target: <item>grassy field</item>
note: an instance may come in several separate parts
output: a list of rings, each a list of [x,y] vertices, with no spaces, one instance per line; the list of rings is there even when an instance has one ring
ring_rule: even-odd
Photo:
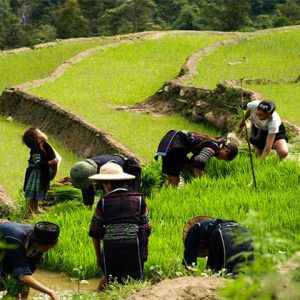
[[[243,151],[234,161],[228,163],[212,159],[207,167],[207,177],[200,180],[194,180],[178,189],[173,189],[165,186],[146,199],[153,228],[149,246],[149,259],[145,266],[146,279],[154,281],[165,278],[178,276],[184,272],[181,260],[183,255],[182,230],[186,220],[199,214],[228,219],[233,219],[248,227],[254,235],[256,253],[255,258],[263,273],[267,271],[269,259],[274,267],[281,260],[299,250],[300,210],[300,174],[299,161],[279,161],[276,155],[271,154],[267,160],[254,159],[258,189],[253,189],[248,156]],[[145,160],[150,160],[155,152],[159,141],[168,129],[187,129],[218,134],[212,130],[200,124],[192,124],[181,118],[175,116],[167,117],[116,111],[112,108],[141,101],[161,87],[164,82],[175,77],[188,55],[225,37],[221,36],[181,36],[145,41],[129,45],[124,45],[101,52],[72,67],[60,80],[29,91],[60,103],[96,126],[111,133],[120,141]],[[198,86],[213,86],[223,79],[252,78],[262,78],[274,80],[285,78],[289,80],[296,79],[299,74],[299,65],[295,64],[297,54],[295,49],[299,49],[299,31],[270,34],[225,47],[206,57],[199,65]],[[71,277],[76,277],[78,268],[82,266],[84,278],[88,278],[101,275],[97,269],[92,241],[88,236],[88,230],[93,211],[88,210],[76,201],[58,205],[38,218],[58,223],[62,229],[58,246],[53,250],[48,252],[42,266],[48,269],[65,272]],[[0,134],[1,138],[0,155],[0,181],[12,197],[22,199],[21,193],[29,150],[21,141],[22,134],[29,126],[6,121],[4,117],[0,117]],[[295,84],[250,86],[253,89],[265,88],[264,93],[270,93],[270,97],[279,104],[279,111],[282,115],[289,114],[291,121],[299,118],[297,99],[299,87]],[[67,176],[73,163],[81,159],[66,150],[50,136],[49,140],[64,158],[58,176]],[[153,170],[146,168],[144,179],[158,183],[160,170],[158,163]],[[204,259],[198,259],[198,274],[203,271],[206,263]],[[244,57],[248,58],[242,63],[228,65],[229,62],[239,62]],[[281,106],[289,100],[289,105]],[[289,98],[283,98],[288,92]],[[237,297],[232,299],[250,299]],[[116,299],[120,297],[117,290]]]
[[[0,176],[0,182],[5,188],[12,199],[22,199],[23,195],[22,191],[25,173],[27,167],[30,151],[22,142],[22,135],[30,126],[25,125],[15,122],[6,121],[4,117],[0,116],[0,134],[1,138],[0,151],[0,165],[1,169]],[[49,136],[49,141],[63,158],[56,178],[68,176],[70,168],[77,161],[81,159],[78,156],[67,150],[58,142],[53,137]]]
[[[245,78],[246,79],[260,79],[274,81],[295,81],[299,76],[300,64],[299,60],[300,40],[300,29],[286,31],[269,33],[242,41],[238,43],[222,47],[216,51],[202,59],[197,66],[198,75],[188,84],[196,86],[214,88],[217,83],[226,80]],[[246,85],[247,88],[260,92],[264,97],[273,99],[278,105],[278,111],[281,116],[295,123],[300,125],[300,107],[297,100],[300,96],[300,87],[299,83],[291,83],[251,85]]]
[[[269,254],[279,255],[280,251],[289,255],[296,249],[289,247],[289,243],[281,242],[285,239],[295,241],[295,237],[299,232],[300,217],[298,212],[300,206],[299,191],[300,170],[297,163],[293,161],[280,161],[273,155],[266,161],[254,159],[258,189],[253,189],[248,156],[242,155],[232,162],[228,163],[213,159],[208,167],[208,177],[200,180],[194,180],[180,189],[164,188],[147,200],[153,229],[149,246],[149,259],[145,267],[147,279],[154,280],[158,271],[162,271],[165,277],[176,276],[175,271],[182,271],[181,260],[183,253],[183,245],[181,237],[183,227],[186,220],[199,214],[228,219],[233,219],[248,227],[253,232],[256,243],[256,259],[263,264],[263,256]],[[70,275],[75,276],[74,268],[82,267],[86,278],[100,275],[94,267],[95,262],[94,251],[91,240],[87,234],[92,213],[76,203],[69,204],[61,204],[42,218],[58,223],[61,227],[61,235],[60,242],[57,248],[49,254],[43,266],[59,271],[65,271]],[[199,266],[201,272],[205,266],[205,259],[199,259]],[[247,217],[254,212],[258,213],[258,219]],[[264,241],[264,245],[259,245],[260,241]],[[74,246],[74,251],[69,250]],[[272,240],[268,238],[272,235]]]
[[[229,36],[211,35],[198,35],[172,36],[153,40],[149,40],[129,45],[124,45],[98,53],[76,65],[55,82],[51,83],[29,90],[29,92],[48,98],[66,107],[94,125],[113,134],[115,138],[124,144],[131,150],[142,158],[151,159],[161,138],[169,129],[188,129],[209,132],[203,126],[191,124],[181,118],[173,117],[164,118],[112,110],[117,106],[130,104],[141,101],[158,90],[165,81],[174,79],[188,56],[200,49],[223,39],[229,38]]]
[[[26,82],[46,77],[60,65],[70,58],[87,49],[114,42],[109,40],[101,40],[97,41],[89,41],[64,44],[58,44],[54,46],[32,50],[17,54],[12,54],[0,56],[0,93],[5,87],[9,87]]]

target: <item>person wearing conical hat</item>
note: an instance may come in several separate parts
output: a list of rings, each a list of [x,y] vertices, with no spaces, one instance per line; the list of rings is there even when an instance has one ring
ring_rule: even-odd
[[[33,274],[44,253],[52,248],[57,244],[60,231],[60,229],[57,225],[50,222],[38,222],[35,226],[13,222],[6,220],[0,220],[1,249],[0,254],[2,258],[0,266],[0,274],[2,281],[0,285],[0,290],[4,290],[8,287],[1,284],[6,281],[7,277],[11,274],[17,281],[17,288],[11,291],[7,291],[10,296],[16,296],[16,299],[27,299],[28,297],[30,288],[34,289],[42,293],[47,294],[50,298],[55,300],[59,299],[59,295],[57,293],[43,285],[37,280],[34,278]]]
[[[206,268],[210,269],[214,272],[218,272],[225,268],[227,273],[235,274],[239,272],[243,266],[252,262],[254,258],[253,252],[254,251],[251,232],[246,228],[231,220],[216,219],[206,216],[199,216],[189,220],[185,225],[183,230],[184,256],[183,264],[188,268],[197,264],[197,257],[207,257],[207,263]]]
[[[105,287],[106,282],[116,280],[122,284],[129,277],[138,280],[144,280],[143,269],[143,265],[147,258],[147,247],[148,237],[151,232],[151,228],[146,205],[145,200],[142,194],[129,189],[128,184],[136,177],[124,172],[121,166],[113,162],[108,162],[101,167],[99,173],[89,177],[91,180],[100,182],[103,186],[105,194],[98,203],[91,221],[89,232],[89,236],[93,239],[93,243],[97,259],[97,265],[102,268],[104,275],[100,280],[98,288],[100,290]]]
[[[240,132],[244,128],[246,120],[250,117],[251,121],[251,134],[250,143],[252,144],[257,155],[263,158],[267,156],[273,148],[277,152],[278,156],[283,160],[288,154],[287,140],[285,128],[282,122],[280,117],[276,111],[276,107],[275,103],[270,100],[262,100],[264,101],[255,100],[247,104],[247,108],[246,112],[239,125],[240,127]]]
[[[205,174],[204,170],[207,163],[212,157],[222,160],[229,161],[233,160],[238,155],[238,149],[236,145],[232,143],[226,144],[227,139],[224,137],[212,137],[196,132],[190,132],[183,130],[170,130],[161,140],[154,158],[157,160],[159,156],[162,156],[162,172],[168,176],[168,181],[171,186],[177,187],[180,181],[180,172],[186,169],[195,177],[201,178]],[[193,154],[191,158],[187,157],[189,153]]]
[[[95,187],[89,177],[98,173],[101,167],[109,161],[113,161],[122,167],[124,171],[130,174],[136,176],[134,180],[130,181],[129,186],[131,189],[136,190],[139,188],[141,181],[141,169],[137,161],[134,157],[123,158],[123,157],[119,155],[114,155],[106,154],[86,159],[76,163],[73,165],[70,171],[70,175],[73,186],[81,190],[82,194],[83,201],[85,205],[91,207],[94,203]]]

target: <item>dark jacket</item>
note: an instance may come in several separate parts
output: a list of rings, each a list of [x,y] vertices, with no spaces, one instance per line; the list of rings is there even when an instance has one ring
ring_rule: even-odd
[[[50,182],[53,178],[55,174],[50,173],[50,168],[48,162],[54,159],[55,155],[51,147],[51,146],[46,143],[45,142],[44,148],[45,146],[46,153],[41,150],[38,146],[35,147],[30,150],[30,156],[28,162],[28,168],[26,169],[24,185],[23,189],[25,192],[25,189],[26,185],[31,173],[34,169],[40,169],[41,171],[41,185],[42,189],[46,192],[50,187]]]
[[[12,222],[6,222],[1,224],[0,225],[0,234],[2,235],[1,239],[6,243],[10,245],[16,245],[15,249],[1,250],[5,252],[3,260],[1,264],[1,277],[5,277],[11,273],[16,279],[23,275],[32,275],[36,268],[42,256],[41,252],[37,254],[27,258],[26,251],[28,248],[30,235],[32,234],[34,229],[32,225],[23,224]]]
[[[145,200],[141,193],[131,192],[125,189],[117,189],[105,195],[98,203],[92,219],[89,232],[89,236],[97,240],[104,239],[116,239],[139,238],[140,244],[140,253],[142,261],[146,261],[148,254],[148,237],[151,233],[151,227]],[[123,224],[125,224],[123,229]]]
[[[218,149],[221,148],[226,141],[226,137],[212,137],[202,134],[194,132],[189,132],[181,130],[180,131],[170,130],[162,139],[159,144],[158,149],[154,157],[157,161],[159,155],[165,157],[168,153],[174,149],[178,149],[182,150],[186,154],[190,153],[197,154],[205,147],[214,144],[218,146],[213,146],[216,150],[215,156],[218,152]]]
[[[203,247],[208,249],[208,254],[207,267],[216,273],[226,267],[228,273],[237,273],[239,265],[253,261],[253,253],[254,249],[253,247],[252,236],[249,230],[234,221],[217,219],[215,220],[203,221],[192,226],[187,235],[185,242],[184,258],[185,264],[189,266],[197,263],[197,253],[199,244],[203,245]]]

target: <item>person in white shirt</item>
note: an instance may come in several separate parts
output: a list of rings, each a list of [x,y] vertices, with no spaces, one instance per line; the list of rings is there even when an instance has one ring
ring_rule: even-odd
[[[266,157],[273,148],[277,153],[280,158],[283,159],[288,155],[287,139],[285,129],[280,117],[276,111],[275,112],[276,107],[275,103],[270,100],[262,100],[264,101],[255,100],[247,104],[247,108],[246,112],[244,116],[240,122],[240,129],[242,130],[245,125],[246,120],[250,117],[251,123],[251,135],[250,142],[254,147],[256,154],[261,157]]]

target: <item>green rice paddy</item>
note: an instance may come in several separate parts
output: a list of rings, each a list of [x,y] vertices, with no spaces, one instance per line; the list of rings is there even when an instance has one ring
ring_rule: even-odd
[[[300,167],[295,161],[280,161],[273,154],[266,162],[259,159],[254,159],[258,190],[253,189],[249,160],[245,154],[235,160],[227,163],[213,159],[207,168],[208,176],[200,180],[194,180],[180,189],[164,188],[147,200],[153,230],[150,237],[149,252],[149,258],[145,268],[146,277],[150,280],[157,276],[153,271],[153,266],[160,270],[166,275],[170,273],[170,269],[177,260],[177,267],[180,271],[180,261],[183,255],[182,230],[186,220],[197,215],[207,215],[220,218],[237,220],[240,224],[247,226],[252,232],[256,240],[264,240],[270,234],[277,238],[295,240],[299,230],[300,218],[299,214],[300,200],[298,196],[300,191]],[[82,266],[86,278],[100,276],[95,267],[95,257],[91,238],[87,237],[92,211],[87,210],[76,202],[71,205],[60,204],[42,218],[58,223],[61,227],[61,235],[59,244],[56,249],[48,254],[43,266],[57,271],[65,271],[70,275],[75,276],[74,268]],[[280,251],[291,255],[295,249],[289,247],[287,243],[278,243],[265,244],[264,251],[277,255]],[[248,224],[248,215],[254,211],[258,213],[264,227],[257,227],[257,221],[253,220]],[[257,245],[256,259],[262,263],[262,252],[261,247]],[[199,266],[201,272],[205,269],[205,259],[199,259]],[[70,245],[76,245],[76,251],[70,251]]]
[[[25,131],[31,127],[28,125],[21,124],[15,121],[6,121],[6,117],[0,116],[0,134],[1,138],[0,149],[0,164],[1,168],[0,177],[0,182],[5,188],[13,200],[23,199],[23,192],[22,192],[25,175],[25,173],[28,163],[30,149],[26,145],[22,143],[22,136]],[[49,141],[62,157],[62,161],[56,178],[60,178],[69,175],[69,171],[73,164],[81,159],[77,155],[67,150],[57,141],[52,137],[48,135]]]
[[[254,159],[258,190],[253,187],[248,156],[241,150],[241,155],[231,162],[219,161],[213,158],[207,167],[207,176],[199,180],[193,180],[177,190],[166,186],[146,198],[153,230],[149,245],[149,259],[145,266],[146,279],[155,280],[159,274],[162,278],[179,276],[183,269],[181,261],[183,255],[182,230],[186,220],[197,215],[202,215],[235,220],[249,228],[254,236],[257,263],[264,272],[267,268],[266,257],[284,259],[298,250],[300,218],[299,212],[300,204],[300,170],[298,161],[281,161],[272,153],[267,160]],[[200,124],[193,124],[176,116],[155,116],[114,110],[115,106],[126,105],[141,101],[158,90],[165,81],[175,78],[188,56],[200,49],[227,37],[215,35],[187,35],[149,40],[105,50],[75,65],[56,81],[31,90],[35,94],[48,98],[64,106],[94,125],[110,133],[145,161],[150,161],[162,136],[170,129],[185,129],[217,134],[217,132]],[[214,87],[216,83],[226,79],[244,79],[295,80],[299,75],[298,50],[300,46],[300,30],[265,34],[233,45],[225,46],[206,57],[199,63],[198,70],[199,76],[195,78],[192,84],[199,86]],[[96,262],[92,241],[87,235],[93,211],[88,210],[78,201],[58,204],[39,218],[57,223],[62,228],[59,243],[55,249],[48,252],[42,266],[50,270],[65,272],[71,277],[76,276],[76,268],[82,267],[85,279],[100,275]],[[0,134],[1,138],[0,155],[0,181],[14,199],[22,199],[22,188],[29,150],[21,141],[22,134],[29,126],[7,121],[0,116]],[[299,125],[299,82],[268,85],[250,85],[251,89],[259,91],[276,102],[280,114]],[[67,176],[73,163],[81,159],[63,148],[51,135],[48,139],[63,157],[58,177]],[[158,163],[153,171],[147,166],[144,178],[155,183],[159,181],[160,168]],[[57,61],[50,67],[40,60],[32,65],[40,64],[48,69],[41,75],[41,69],[32,78],[46,76],[61,62]],[[15,82],[12,75],[3,81],[11,85],[30,80],[28,73]],[[205,259],[198,259],[199,273],[205,269]],[[17,65],[11,64],[8,73],[24,64],[21,59]],[[30,68],[29,63],[24,69],[24,75]],[[49,61],[57,54],[49,55]]]
[[[202,48],[229,37],[229,36],[203,34],[199,35],[173,36],[152,40],[148,40],[128,45],[123,45],[98,53],[87,59],[75,65],[56,81],[36,88],[30,89],[29,92],[52,100],[66,107],[97,127],[113,134],[113,136],[141,158],[151,159],[155,151],[156,146],[165,132],[171,129],[183,128],[191,130],[205,131],[212,134],[216,133],[201,125],[191,124],[182,118],[176,117],[164,117],[117,111],[113,109],[117,106],[126,105],[142,101],[162,87],[163,83],[176,77],[188,56]]]
[[[63,44],[63,43],[52,46],[39,49],[30,50],[16,54],[1,55],[0,51],[0,93],[7,87],[11,87],[26,82],[46,77],[60,65],[69,59],[81,52],[94,47],[114,42],[109,40],[100,40],[96,41],[89,41]]]
[[[259,79],[276,82],[284,82],[277,84],[262,84],[258,85],[250,84],[244,86],[249,89],[260,92],[264,98],[271,99],[278,104],[278,111],[281,116],[299,125],[300,123],[300,106],[298,100],[300,96],[300,86],[299,82],[295,82],[300,74],[300,63],[299,59],[300,43],[300,29],[292,29],[279,32],[273,32],[247,39],[234,44],[224,46],[202,59],[197,66],[197,76],[189,82],[190,85],[203,87],[214,88],[216,84],[225,80],[255,79]]]

